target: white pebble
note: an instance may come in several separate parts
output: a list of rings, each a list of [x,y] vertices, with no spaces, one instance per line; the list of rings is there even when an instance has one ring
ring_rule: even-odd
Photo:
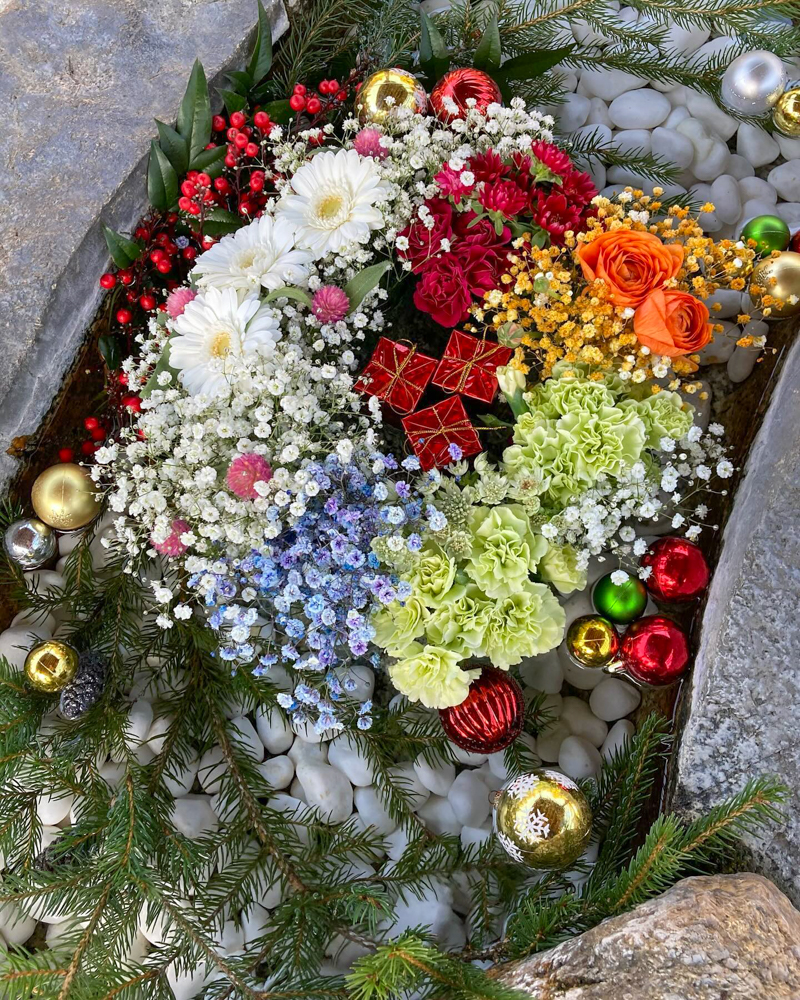
[[[126,773],[127,768],[123,764],[110,761],[105,763],[100,767],[99,772],[102,779],[113,789],[120,785]]]
[[[736,132],[740,122],[719,108],[715,102],[708,96],[687,88],[686,105],[691,115],[705,124],[713,134],[725,142],[731,138]]]
[[[608,735],[600,750],[602,758],[607,761],[620,752],[625,745],[631,740],[635,732],[634,724],[629,720],[623,719],[616,722],[609,730]]]
[[[295,768],[293,761],[286,755],[280,755],[266,759],[260,764],[258,769],[262,776],[272,789],[277,790],[284,789],[290,785],[294,776]]]
[[[603,69],[594,70],[586,69],[581,73],[581,83],[587,92],[592,96],[599,97],[606,101],[613,101],[622,95],[641,87],[646,83],[645,79],[622,71],[613,69],[609,70]]]
[[[487,764],[482,766],[481,770],[485,767],[487,767],[492,776],[496,777],[502,781],[508,780],[508,769],[505,763],[503,752],[500,752],[490,755]]]
[[[751,163],[744,157],[736,153],[732,153],[729,162],[728,171],[731,175],[740,180],[754,175],[754,169]]]
[[[125,727],[125,743],[129,750],[134,750],[146,740],[153,721],[153,709],[150,702],[141,699],[134,702],[129,711]]]
[[[163,716],[154,719],[148,731],[146,739],[147,746],[152,750],[154,754],[159,754],[162,752],[167,733],[173,721],[173,716]]]
[[[188,838],[193,839],[199,837],[203,834],[215,830],[219,825],[219,821],[211,806],[209,797],[204,795],[187,795],[174,801],[172,808],[172,821],[177,830]]]
[[[570,696],[564,698],[563,710],[560,719],[568,728],[571,735],[581,736],[597,747],[601,746],[607,735],[608,729],[607,723],[596,717],[592,712],[588,704],[580,698]]]
[[[665,51],[688,55],[696,51],[709,37],[710,29],[701,25],[691,25],[685,27],[676,23],[671,23],[665,33],[663,47]]]
[[[574,661],[567,652],[566,648],[563,644],[559,649],[559,655],[565,679],[572,686],[580,690],[591,690],[599,684],[606,676],[600,668],[587,667]]]
[[[462,828],[460,836],[462,846],[465,850],[471,847],[479,848],[489,841],[492,836],[492,832],[486,829],[467,826]]]
[[[458,821],[464,826],[479,826],[486,818],[490,811],[489,793],[484,782],[471,771],[464,770],[456,778],[448,793],[448,800]]]
[[[187,971],[183,969],[179,971],[173,963],[166,969],[166,978],[171,989],[174,1000],[192,1000],[199,995],[209,982],[208,976],[203,966]]]
[[[327,743],[323,744],[306,743],[297,737],[288,752],[288,755],[294,763],[296,768],[302,763],[315,764],[326,764],[329,760],[329,746]]]
[[[361,819],[365,826],[374,828],[379,834],[391,834],[397,827],[397,823],[391,816],[373,786],[355,788],[354,798],[355,806]]]
[[[743,122],[738,126],[736,152],[755,168],[771,163],[778,157],[780,150],[778,143],[763,129],[748,122]]]
[[[695,150],[689,138],[672,128],[658,127],[651,133],[651,150],[654,155],[681,168],[689,167],[694,158]]]
[[[30,938],[36,927],[36,920],[31,917],[25,916],[19,908],[11,902],[0,907],[0,932],[6,943],[14,945],[22,945]]]
[[[780,197],[789,202],[800,202],[800,160],[789,160],[773,168],[767,176],[767,180],[775,189]]]
[[[353,790],[351,784],[341,772],[327,764],[309,764],[303,763],[297,766],[297,775],[306,794],[309,806],[317,808],[323,821],[332,824],[340,823],[349,817],[353,809]]]
[[[392,860],[396,861],[400,859],[408,846],[409,840],[408,832],[403,826],[399,826],[392,832],[386,835],[385,839],[388,849],[388,857]]]
[[[551,652],[522,660],[519,669],[521,678],[529,687],[546,694],[556,694],[560,692],[564,678],[563,671],[556,650]]]
[[[567,775],[575,780],[579,780],[595,776],[599,773],[602,765],[602,759],[597,748],[586,740],[578,736],[569,736],[562,742],[558,759],[559,768]]]
[[[637,90],[623,94],[614,99],[609,106],[608,113],[613,123],[620,129],[649,129],[660,125],[668,116],[671,110],[670,102],[664,95],[652,90]]]
[[[256,726],[259,737],[268,751],[273,754],[281,754],[287,751],[294,741],[294,735],[284,713],[278,708],[268,709],[260,708],[255,711]]]
[[[36,630],[36,634],[44,638],[51,638],[56,626],[56,621],[53,615],[33,608],[26,608],[16,614],[9,625],[9,630],[20,628],[26,632],[32,628]]]
[[[263,760],[264,754],[264,747],[255,729],[249,719],[239,716],[231,719],[228,731],[230,740],[250,757],[259,762]]]
[[[597,717],[608,722],[625,717],[637,708],[641,700],[641,696],[637,688],[625,681],[615,677],[607,677],[592,692],[590,699],[590,708]]]
[[[576,130],[571,137],[577,141],[579,138],[589,140],[593,145],[604,146],[611,142],[612,136],[611,128],[601,124],[594,124],[590,125],[585,125]]]
[[[415,811],[428,800],[430,791],[417,775],[413,762],[407,760],[389,768],[389,773],[396,784],[403,789],[412,807]]]
[[[715,332],[711,342],[701,349],[698,353],[701,365],[726,363],[736,347],[736,342],[741,336],[740,328],[736,325],[727,321],[719,321],[718,325],[724,328],[722,332]]]
[[[568,726],[560,720],[550,723],[542,729],[536,741],[536,752],[543,761],[550,763],[558,760],[561,743],[570,733]]]
[[[237,926],[232,920],[228,920],[223,923],[222,927],[213,931],[210,936],[216,951],[224,956],[240,953],[244,948],[244,937],[242,928]]]
[[[429,791],[438,796],[446,796],[455,778],[455,768],[453,764],[448,762],[438,762],[434,765],[428,764],[421,755],[414,763],[414,769],[420,781]]]
[[[173,763],[169,770],[163,773],[164,785],[175,799],[186,795],[190,792],[198,773],[199,759],[196,758],[187,762],[187,766],[179,768]]]
[[[417,814],[435,834],[443,834],[447,833],[457,835],[461,832],[462,825],[458,820],[448,799],[433,794]]]
[[[730,152],[726,144],[721,140],[715,138],[709,152],[703,157],[697,156],[694,161],[692,169],[698,180],[711,180],[726,172],[730,158]]]
[[[586,123],[590,108],[590,98],[576,94],[567,94],[563,103],[558,106],[557,116],[561,130],[565,133],[569,133]]]
[[[27,625],[21,628],[9,629],[0,634],[0,656],[4,656],[8,661],[10,666],[17,670],[22,670],[28,653],[37,642],[50,637],[40,626],[32,626]]]
[[[65,580],[62,575],[51,570],[46,570],[42,569],[24,573],[27,589],[35,589],[38,593],[43,594],[58,588],[63,588],[65,584]]]
[[[587,124],[592,125],[602,125],[610,128],[614,125],[608,115],[608,111],[606,103],[600,98],[593,96],[590,100],[590,108],[587,120]]]
[[[352,690],[348,690],[349,697],[360,702],[370,699],[373,695],[375,683],[375,674],[371,667],[365,664],[355,664],[347,668],[337,668],[335,673],[342,683],[346,680],[355,684]]]
[[[800,158],[800,138],[791,138],[775,133],[773,137],[778,143],[781,154],[786,160],[796,159]]]
[[[728,318],[739,314],[741,310],[741,296],[738,292],[728,289],[719,289],[705,301],[713,320]],[[712,307],[718,303],[721,307],[718,311]]]
[[[216,745],[203,754],[199,763],[198,774],[200,783],[206,793],[215,794],[220,790],[221,779],[227,770],[227,765],[224,759],[222,750]]]
[[[711,200],[714,204],[716,213],[723,223],[730,224],[735,222],[740,215],[742,204],[740,193],[740,184],[735,178],[728,174],[723,174],[715,179],[711,186]]]
[[[762,348],[755,346],[751,346],[745,347],[737,345],[729,359],[727,365],[727,374],[731,381],[735,383],[739,383],[745,380],[751,373],[761,352]]]
[[[41,793],[37,798],[37,814],[42,823],[46,825],[54,826],[60,823],[68,816],[77,796],[73,794],[67,794],[60,797],[52,796],[47,793]]]
[[[374,783],[374,771],[370,762],[357,745],[351,745],[346,735],[342,735],[331,741],[328,745],[328,759],[331,764],[345,774],[353,785],[360,786],[367,786]]]
[[[308,798],[299,779],[296,775],[290,784],[289,792],[292,796],[298,799],[306,805],[308,805]]]
[[[460,764],[478,767],[487,760],[487,754],[481,754],[466,750],[453,744],[450,749],[453,755]]]
[[[800,203],[796,202],[782,202],[776,208],[775,213],[785,221],[793,235],[800,227]]]
[[[241,911],[240,916],[245,945],[260,937],[269,929],[271,922],[269,910],[257,902],[251,902],[246,910]]]
[[[772,185],[760,177],[754,176],[743,178],[739,182],[740,190],[744,201],[755,200],[763,202],[770,202],[774,205],[777,201],[777,193]]]
[[[667,94],[670,99],[673,109],[663,124],[663,127],[669,130],[676,130],[677,125],[681,122],[686,120],[691,117],[681,98],[674,96],[674,91]]]

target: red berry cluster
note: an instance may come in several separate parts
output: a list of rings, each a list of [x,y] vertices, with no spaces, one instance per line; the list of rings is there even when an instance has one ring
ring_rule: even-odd
[[[304,84],[298,84],[294,86],[292,95],[289,100],[290,107],[296,112],[303,112],[316,123],[320,120],[326,118],[331,111],[348,99],[348,84],[340,84],[335,80],[322,80],[319,84],[316,92],[310,91]]]
[[[211,124],[215,132],[224,133],[228,143],[224,163],[230,173],[216,178],[213,183],[214,193],[218,202],[225,204],[234,212],[253,219],[258,216],[266,203],[269,194],[264,191],[267,185],[267,175],[263,167],[265,141],[274,124],[266,112],[259,110],[252,116],[252,125],[247,125],[247,116],[241,111],[233,112],[227,121],[223,115],[215,115]]]

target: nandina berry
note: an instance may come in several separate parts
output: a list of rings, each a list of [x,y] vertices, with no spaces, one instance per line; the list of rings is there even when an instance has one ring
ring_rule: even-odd
[[[169,226],[174,226],[178,219],[178,215],[175,213],[169,213],[166,218],[166,221]]]
[[[88,417],[84,419],[83,424],[87,431],[92,431],[100,426],[99,420],[95,417]]]
[[[230,189],[230,185],[227,179],[223,177],[217,177],[213,183],[216,190],[221,193],[226,194]]]
[[[236,166],[237,160],[235,154],[228,152],[224,159],[225,165],[232,168]]]
[[[182,257],[186,260],[191,261],[195,259],[197,255],[197,250],[193,247],[185,247],[182,252]]]
[[[205,234],[202,239],[202,246],[203,250],[208,250],[218,242],[212,237]]]
[[[196,215],[200,214],[200,206],[192,201],[187,211],[191,214]]]
[[[134,234],[134,238],[145,241],[149,238],[149,232],[144,226],[140,226],[135,229]]]
[[[212,119],[212,127],[214,131],[219,132],[224,131],[226,127],[226,121],[224,117],[220,115],[215,115]]]
[[[137,413],[141,411],[141,399],[135,395],[128,395],[122,398],[121,403],[122,407],[133,413]]]
[[[254,171],[251,176],[249,183],[250,189],[254,192],[259,192],[264,189],[265,179],[265,175],[263,171]]]
[[[198,175],[197,182],[201,187],[210,187],[211,183],[211,178],[206,172],[202,172]]]
[[[254,116],[253,121],[256,127],[262,131],[268,129],[271,124],[271,121],[268,114],[262,111],[258,111]]]
[[[122,308],[117,311],[116,316],[116,321],[122,325],[126,325],[132,321],[132,315],[131,311],[125,308]]]
[[[311,115],[315,115],[319,113],[322,107],[320,100],[316,97],[311,97],[306,104],[306,110]]]
[[[156,266],[158,271],[163,274],[167,274],[171,270],[172,264],[170,260],[166,259],[161,259]]]
[[[238,134],[239,134],[239,130],[235,128],[231,127],[226,132],[226,137],[229,141],[233,141]]]
[[[118,374],[117,379],[120,385],[124,386],[128,386],[128,376],[126,372],[120,371]]]
[[[302,95],[295,94],[289,99],[289,103],[292,110],[299,112],[305,108],[306,104],[306,99]]]
[[[127,286],[127,285],[131,284],[134,279],[134,275],[129,269],[124,269],[119,271],[117,276],[122,284]]]
[[[187,173],[187,179],[193,182],[197,180],[198,174],[199,172],[195,170],[189,170]]]
[[[230,115],[230,122],[232,126],[238,129],[242,128],[246,123],[246,116],[240,111],[236,111]]]
[[[253,205],[247,200],[245,199],[240,202],[239,207],[239,213],[243,215],[248,215],[252,213]]]
[[[248,144],[248,137],[244,133],[240,132],[236,135],[233,141],[235,147],[240,150],[244,149]]]
[[[146,294],[140,297],[139,302],[142,308],[147,311],[150,311],[154,309],[156,305],[156,299],[152,295]]]
[[[259,146],[253,142],[247,144],[245,148],[245,153],[248,157],[253,158],[257,156],[259,152]]]
[[[318,86],[318,91],[320,94],[327,95],[330,91],[330,84],[327,79],[323,79]]]
[[[157,248],[150,252],[150,260],[156,265],[165,255],[163,249]]]
[[[341,103],[347,99],[347,93],[344,89],[339,91],[336,95],[336,100]]]
[[[307,92],[306,86],[298,82],[293,89],[293,94],[301,96],[305,96]]]
[[[116,277],[113,273],[107,272],[102,275],[99,281],[102,288],[109,289],[113,288],[116,284]]]
[[[95,441],[102,441],[106,436],[106,431],[102,427],[98,427],[91,430],[91,438]]]
[[[96,449],[95,443],[91,440],[86,440],[81,445],[81,453],[87,456],[93,454]]]
[[[69,448],[61,448],[58,453],[59,461],[63,463],[71,463],[74,458],[74,453],[73,449]]]
[[[128,303],[132,304],[136,303],[138,297],[136,292],[133,290],[128,290],[125,297]]]
[[[191,211],[191,207],[193,203],[191,197],[181,197],[178,202],[178,206],[182,211],[187,212]]]
[[[169,242],[169,235],[165,232],[160,232],[155,238],[155,242],[162,246]]]

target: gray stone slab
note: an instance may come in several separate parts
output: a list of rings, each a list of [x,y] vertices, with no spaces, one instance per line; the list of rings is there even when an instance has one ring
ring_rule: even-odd
[[[778,775],[790,789],[786,825],[765,838],[746,841],[760,870],[775,881],[797,905],[800,901],[800,340],[791,349],[764,420],[749,454],[745,476],[726,527],[720,562],[714,574],[703,620],[695,667],[682,713],[686,719],[673,772],[672,806],[689,815],[695,814],[738,792],[748,779],[761,775]]]
[[[149,143],[155,132],[153,117],[173,122],[195,56],[202,60],[209,80],[243,58],[258,17],[255,0],[13,0],[0,3],[0,102],[5,112],[0,141],[0,490],[15,472],[16,462],[4,453],[14,436],[34,433],[47,410],[101,300],[98,278],[108,264],[100,227],[100,218],[117,230],[131,231],[145,208],[144,170]],[[282,0],[264,0],[277,38],[288,26]]]

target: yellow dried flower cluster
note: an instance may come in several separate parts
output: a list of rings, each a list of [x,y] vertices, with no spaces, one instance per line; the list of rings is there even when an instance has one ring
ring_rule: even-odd
[[[580,247],[611,231],[648,232],[666,244],[681,244],[684,258],[676,274],[663,283],[663,289],[677,289],[704,301],[721,288],[744,291],[755,255],[754,249],[739,241],[708,238],[688,209],[672,206],[661,213],[660,189],[656,188],[652,197],[628,188],[614,201],[604,197],[595,198],[596,217],[588,220],[588,231],[579,234],[567,233],[564,247],[536,247],[527,234],[515,242],[507,272],[502,275],[500,287],[486,293],[483,304],[472,311],[479,327],[496,332],[508,343],[508,330],[516,330],[518,347],[513,364],[526,372],[534,365],[545,379],[559,361],[588,364],[600,370],[612,368],[635,383],[675,375],[670,388],[689,387],[682,381],[697,370],[697,354],[666,357],[640,343],[634,331],[634,309],[612,302],[604,279],[586,280],[578,255]],[[739,315],[738,322],[748,322],[749,316]],[[712,304],[710,322],[718,306]],[[723,328],[717,324],[712,329],[719,333]]]

